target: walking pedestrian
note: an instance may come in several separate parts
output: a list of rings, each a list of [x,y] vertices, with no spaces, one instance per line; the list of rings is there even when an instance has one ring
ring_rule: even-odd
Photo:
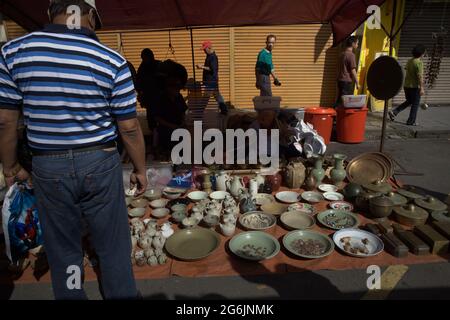
[[[226,115],[228,114],[228,109],[225,103],[224,99],[219,90],[219,61],[216,53],[212,45],[211,41],[207,40],[202,43],[202,48],[206,55],[206,57],[204,65],[196,65],[197,68],[203,70],[203,83],[205,87],[205,93],[203,97],[206,105],[207,105],[212,95],[214,96],[218,104],[221,114]]]
[[[404,85],[404,90],[406,101],[396,108],[389,112],[389,117],[393,122],[398,114],[407,108],[411,106],[410,114],[406,124],[410,126],[417,126],[418,124],[416,121],[421,98],[425,93],[424,89],[423,64],[422,58],[426,50],[423,45],[416,45],[412,51],[412,58],[406,63],[406,73]]]
[[[87,222],[100,267],[102,291],[105,299],[133,299],[138,297],[131,262],[131,240],[125,201],[122,169],[115,141],[119,132],[134,166],[130,182],[136,186],[138,195],[145,192],[147,184],[144,140],[136,115],[136,96],[127,61],[116,52],[102,45],[97,38],[94,31],[102,26],[94,0],[51,0],[48,12],[51,22],[43,31],[34,32],[6,44],[0,51],[0,157],[9,186],[15,181],[24,181],[30,176],[17,161],[16,153],[17,133],[17,121],[23,107],[29,145],[33,153],[32,175],[43,232],[46,253],[49,263],[55,299],[76,300],[87,298],[82,286],[76,285],[83,277],[83,256],[82,241],[83,221]],[[68,21],[73,21],[73,17],[67,13],[70,6],[79,6],[81,15],[79,26],[67,25]]]
[[[281,82],[279,81],[274,68],[272,56],[272,52],[276,42],[276,35],[268,35],[266,39],[266,47],[259,52],[255,69],[256,81],[256,88],[260,90],[260,96],[272,96],[271,80],[270,76],[273,76],[275,86],[281,86]]]

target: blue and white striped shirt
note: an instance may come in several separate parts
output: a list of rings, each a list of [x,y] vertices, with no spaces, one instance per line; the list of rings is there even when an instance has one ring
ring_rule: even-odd
[[[100,43],[94,33],[87,29],[69,30],[65,25],[49,25],[41,32],[35,32],[7,43],[1,50],[0,65],[0,108],[4,108],[17,110],[23,107],[24,118],[30,147],[35,149],[64,150],[101,144],[116,139],[117,135],[116,121],[130,119],[136,117],[136,96],[131,74],[126,60],[117,53]]]

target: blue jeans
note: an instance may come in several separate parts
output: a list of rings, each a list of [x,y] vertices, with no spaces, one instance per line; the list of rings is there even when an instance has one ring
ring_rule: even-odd
[[[74,283],[73,270],[68,268],[78,267],[81,272],[81,279],[83,279],[83,261],[84,255],[82,245],[83,222],[86,222],[90,233],[92,244],[99,259],[99,265],[101,274],[100,281],[105,299],[134,299],[138,296],[131,263],[131,241],[124,192],[121,163],[118,151],[98,150],[54,156],[33,156],[33,181],[43,232],[45,248],[49,262],[55,298],[59,300],[83,300],[87,297],[82,287],[67,286],[67,283]]]
[[[421,98],[420,93],[420,89],[418,88],[404,88],[405,95],[406,101],[399,106],[393,110],[394,115],[396,116],[402,111],[411,106],[411,109],[409,117],[407,121],[407,125],[412,125],[417,122],[416,121],[418,111],[420,104]]]

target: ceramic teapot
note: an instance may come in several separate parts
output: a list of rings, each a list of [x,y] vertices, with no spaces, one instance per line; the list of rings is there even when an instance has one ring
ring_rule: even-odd
[[[223,219],[224,223],[230,223],[236,225],[237,221],[237,217],[233,214],[227,214],[223,216]]]
[[[242,178],[238,176],[234,176],[231,180],[227,182],[227,185],[230,192],[233,197],[238,198],[241,193],[242,190],[245,190],[245,187]]]
[[[216,190],[219,191],[227,191],[227,184],[230,179],[230,177],[225,171],[221,171],[219,174],[215,175],[216,179]]]
[[[232,236],[235,233],[236,225],[232,223],[227,222],[229,223],[220,224],[221,231],[224,236],[228,237]]]
[[[172,235],[173,235],[174,231],[171,226],[172,224],[169,222],[167,222],[163,224],[161,228],[162,236],[167,239],[168,238]]]
[[[240,204],[240,209],[242,213],[246,213],[252,211],[256,211],[257,209],[256,202],[249,194],[245,194],[245,196],[241,199]]]
[[[152,244],[155,249],[160,249],[162,250],[164,246],[165,242],[165,238],[161,235],[162,236],[154,237],[152,243]]]

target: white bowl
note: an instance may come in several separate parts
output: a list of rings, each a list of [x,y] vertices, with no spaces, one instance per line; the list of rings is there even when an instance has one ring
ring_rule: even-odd
[[[323,194],[324,198],[329,201],[340,201],[344,200],[344,196],[341,194],[337,192],[327,192]]]
[[[157,209],[153,209],[152,212],[152,216],[154,216],[156,218],[163,218],[167,216],[170,212],[170,210],[166,208],[159,208]]]
[[[159,200],[155,200],[151,202],[150,201],[150,206],[154,209],[163,208],[167,205],[168,201],[167,199],[157,199]]]
[[[297,193],[292,191],[285,191],[277,193],[275,197],[280,201],[285,203],[289,203],[290,204],[295,203],[299,201],[299,196],[301,196]]]
[[[336,185],[326,184],[323,184],[319,185],[318,189],[323,192],[325,193],[326,192],[336,192],[338,191],[338,187],[334,186]]]
[[[228,192],[224,191],[214,191],[216,192],[212,192],[209,196],[212,200],[223,201],[227,195],[231,195]]]
[[[188,197],[189,199],[194,202],[199,202],[208,198],[208,194],[206,192],[200,191],[194,191],[190,193],[189,192]]]
[[[353,229],[343,229],[334,233],[333,238],[335,245],[343,252],[348,255],[355,257],[372,257],[377,255],[381,253],[384,249],[384,244],[382,240],[377,236],[369,232],[358,229]],[[344,250],[344,243],[340,240],[347,237],[350,238],[350,244],[354,247],[363,247],[362,240],[366,239],[369,241],[366,247],[367,247],[369,254],[357,253],[352,253]]]

